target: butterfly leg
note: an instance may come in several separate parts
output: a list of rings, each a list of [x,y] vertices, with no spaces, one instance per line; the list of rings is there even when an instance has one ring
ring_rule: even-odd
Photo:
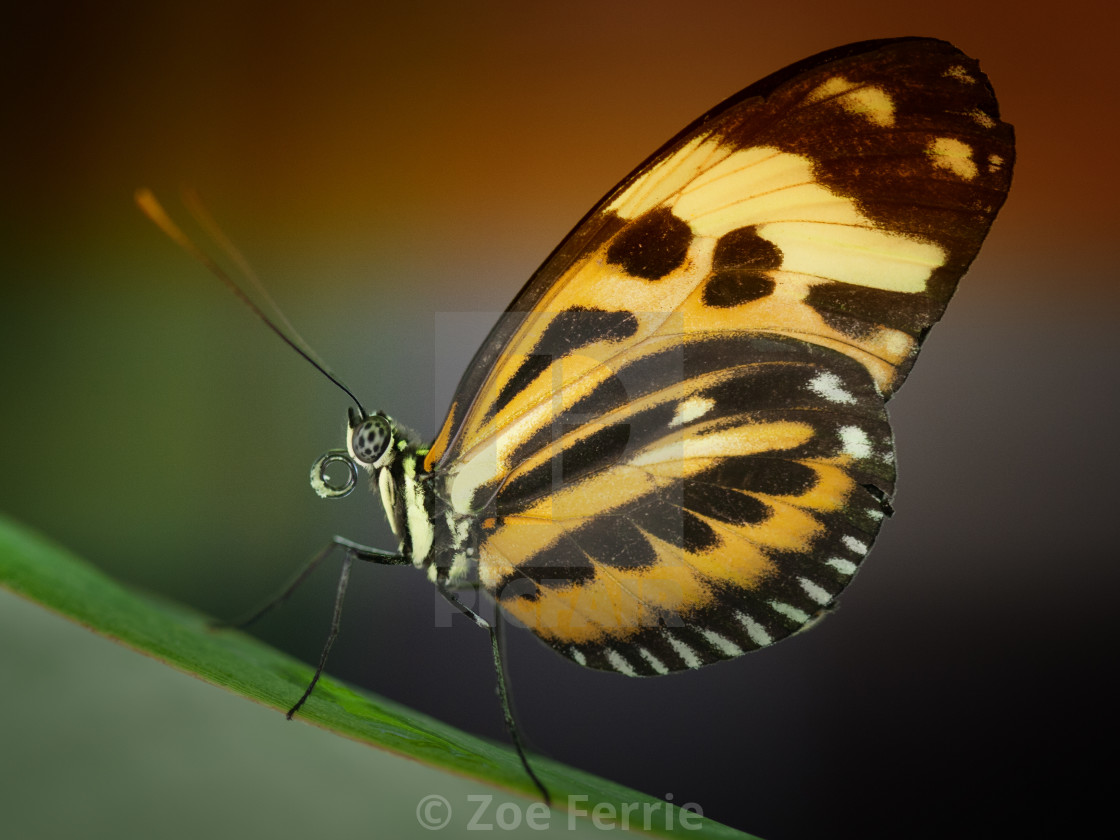
[[[411,561],[401,555],[367,547],[335,535],[329,544],[320,551],[281,599],[285,598],[324,558],[337,548],[342,548],[345,554],[337,588],[330,630],[322,651],[315,673],[303,694],[287,713],[286,717],[290,720],[311,695],[324,670],[331,649],[339,631],[342,607],[353,561],[357,559],[384,565],[411,565]]]
[[[342,537],[334,536],[298,573],[289,585],[276,597],[254,612],[237,620],[210,622],[213,629],[242,629],[254,623],[274,608],[283,604],[319,565],[337,549],[341,548],[361,559],[386,565],[409,565],[410,561],[400,555],[360,545]]]
[[[348,584],[353,560],[357,559],[384,565],[411,565],[411,561],[402,555],[364,546],[339,536],[335,536],[306,565],[280,595],[246,618],[233,622],[217,622],[212,626],[244,628],[256,621],[275,607],[287,600],[290,596],[322,562],[337,549],[342,549],[345,554],[337,589],[330,631],[321,653],[319,662],[312,679],[303,694],[286,714],[290,720],[310,696],[324,670],[330,650],[338,635],[343,601]]]
[[[539,791],[546,805],[551,806],[551,796],[530,765],[517,728],[509,699],[509,694],[502,655],[503,643],[503,625],[500,607],[495,603],[495,616],[493,625],[460,601],[454,590],[445,583],[438,583],[438,590],[448,602],[473,621],[476,625],[489,633],[501,707],[509,735],[524,769]],[[472,586],[477,589],[477,583]]]

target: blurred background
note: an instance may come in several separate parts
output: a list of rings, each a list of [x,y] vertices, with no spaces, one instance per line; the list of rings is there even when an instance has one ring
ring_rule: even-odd
[[[585,671],[551,652],[522,630],[510,633],[509,665],[522,729],[539,752],[651,793],[700,804],[707,816],[768,838],[940,836],[956,827],[987,831],[1027,817],[1034,827],[1091,804],[1099,792],[1084,758],[1102,751],[1114,641],[1117,373],[1117,115],[1112,14],[1104,3],[985,5],[955,0],[904,10],[889,2],[456,4],[202,3],[27,4],[7,12],[0,52],[5,116],[0,200],[1,510],[57,540],[119,580],[229,619],[269,598],[333,533],[392,548],[377,498],[361,493],[328,505],[307,487],[310,462],[341,443],[347,401],[136,211],[132,191],[148,185],[176,212],[181,185],[194,186],[304,336],[367,403],[432,437],[463,368],[494,319],[556,243],[610,186],[698,114],[759,77],[820,50],[856,40],[909,34],[945,37],[981,61],[1018,136],[1019,158],[1012,193],[980,256],[892,409],[901,469],[895,516],[837,612],[820,629],[738,661],[678,676],[645,681]],[[415,801],[431,791],[464,797],[474,786],[298,725],[94,637],[0,591],[0,812],[17,837],[225,837],[266,828],[279,838],[333,830],[363,837],[388,824],[396,837],[429,836],[414,820]],[[330,673],[477,733],[504,738],[485,635],[449,613],[416,571],[357,568]],[[316,659],[329,619],[337,566],[323,571],[255,634],[308,661]]]

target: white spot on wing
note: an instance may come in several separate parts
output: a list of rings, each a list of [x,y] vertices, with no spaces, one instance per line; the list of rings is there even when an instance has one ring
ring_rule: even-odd
[[[753,642],[761,647],[772,643],[773,639],[761,625],[749,616],[740,611],[736,611],[734,615],[736,619],[743,625],[747,632],[748,636]]]
[[[815,602],[822,605],[827,604],[832,598],[831,594],[814,582],[804,577],[799,577],[798,582],[804,592]]]
[[[638,649],[639,653],[650,665],[657,673],[663,675],[669,673],[669,668],[649,651],[643,647]]]
[[[889,331],[883,337],[883,346],[885,350],[896,358],[907,356],[914,345],[914,339],[904,333],[897,331]]]
[[[989,115],[978,108],[974,108],[969,112],[969,116],[979,125],[984,128],[989,129],[996,127],[996,120]]]
[[[697,419],[707,413],[715,404],[715,400],[698,396],[694,396],[678,404],[675,414],[669,424],[670,427],[678,427]]]
[[[973,150],[969,145],[955,138],[942,137],[932,140],[927,149],[927,154],[935,166],[948,170],[964,180],[973,180],[978,176],[979,170],[973,158]]]
[[[849,560],[837,557],[833,557],[828,559],[824,564],[833,568],[840,573],[849,576],[855,573],[858,568],[856,564]]]
[[[689,668],[697,668],[701,666],[702,662],[696,651],[685,643],[679,640],[670,634],[666,633],[666,638],[675,651]]]
[[[849,535],[847,535],[842,538],[844,545],[857,554],[864,555],[869,551],[869,546]]]
[[[783,602],[773,601],[767,603],[777,612],[791,619],[800,624],[805,624],[810,618],[809,614],[789,604]]]
[[[844,389],[841,379],[834,373],[824,371],[817,374],[807,385],[810,389],[825,399],[835,403],[849,405],[856,403],[856,398]]]
[[[569,650],[571,657],[576,663],[582,666],[586,666],[586,657],[578,648],[572,647]]]
[[[969,74],[966,68],[960,65],[953,65],[945,71],[944,76],[968,84],[974,84],[976,80]]]
[[[608,648],[606,651],[608,661],[614,669],[627,676],[636,676],[636,672],[630,664],[622,655],[612,648]]]
[[[709,643],[723,654],[729,657],[741,656],[745,652],[731,640],[711,630],[703,629],[701,633]]]
[[[839,430],[843,453],[858,459],[868,458],[872,453],[871,441],[864,430],[856,426],[843,426]]]

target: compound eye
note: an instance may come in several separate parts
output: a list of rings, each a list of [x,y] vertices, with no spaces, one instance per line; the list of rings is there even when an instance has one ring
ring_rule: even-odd
[[[367,464],[375,464],[382,456],[390,444],[392,436],[388,421],[384,417],[375,415],[366,419],[352,431],[351,446],[355,457]]]

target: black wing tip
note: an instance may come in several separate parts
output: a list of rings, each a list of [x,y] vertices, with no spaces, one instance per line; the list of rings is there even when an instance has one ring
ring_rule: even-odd
[[[963,51],[951,43],[942,39],[922,36],[904,36],[891,38],[873,39],[855,42],[828,49],[793,63],[762,78],[715,106],[692,124],[692,129],[737,103],[750,98],[767,96],[787,82],[801,75],[823,66],[903,46],[913,47],[923,43],[928,49],[956,55],[968,61],[974,61]]]

